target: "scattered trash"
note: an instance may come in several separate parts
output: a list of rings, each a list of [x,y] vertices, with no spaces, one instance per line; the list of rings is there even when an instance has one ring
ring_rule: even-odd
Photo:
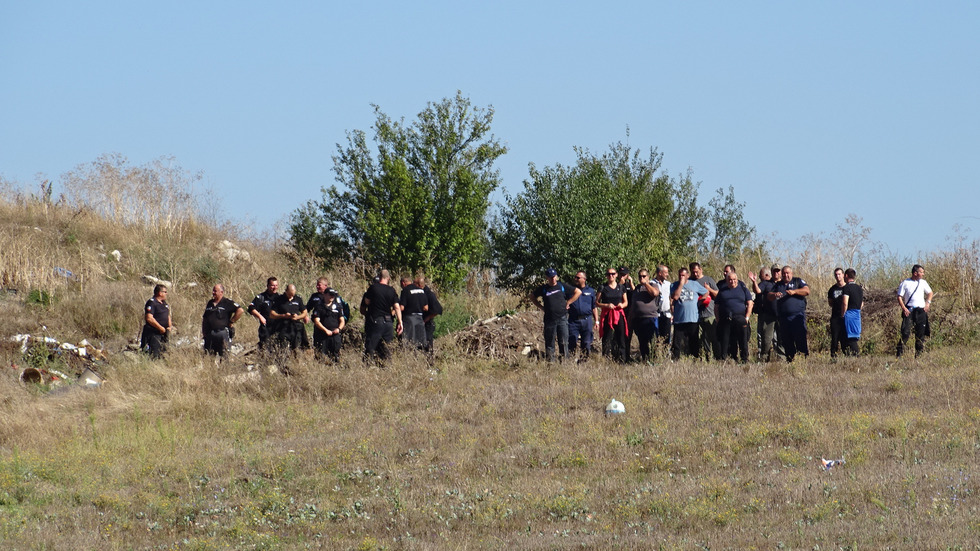
[[[114,250],[109,253],[109,254],[116,262],[120,262],[121,260],[121,252],[118,250]]]
[[[78,379],[78,383],[88,388],[97,388],[102,386],[104,382],[104,378],[100,375],[88,367]]]
[[[606,407],[605,411],[606,415],[617,415],[625,413],[625,409],[624,405],[620,402],[614,399],[613,398]]]
[[[71,271],[65,268],[59,267],[53,267],[53,274],[58,277],[62,277],[67,280],[72,281],[78,281],[78,277]]]
[[[20,376],[20,382],[26,383],[41,384],[43,381],[43,377],[41,373],[38,369],[29,367],[23,370]]]
[[[821,458],[821,462],[823,467],[825,471],[829,471],[832,467],[843,465],[847,462],[843,458],[834,460],[830,460]]]

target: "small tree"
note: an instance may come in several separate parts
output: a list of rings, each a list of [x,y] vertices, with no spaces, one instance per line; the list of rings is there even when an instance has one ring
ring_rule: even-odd
[[[454,98],[428,104],[412,124],[393,120],[375,105],[374,144],[378,152],[373,156],[364,131],[349,132],[346,146],[339,144],[333,160],[335,173],[345,189],[341,191],[335,186],[323,189],[323,199],[299,208],[289,235],[295,247],[322,255],[326,263],[342,255],[358,255],[370,263],[412,271],[424,269],[437,281],[450,287],[458,286],[470,268],[485,258],[486,216],[490,194],[499,184],[499,176],[492,163],[507,151],[490,133],[494,109],[473,107],[468,99],[458,92]]]

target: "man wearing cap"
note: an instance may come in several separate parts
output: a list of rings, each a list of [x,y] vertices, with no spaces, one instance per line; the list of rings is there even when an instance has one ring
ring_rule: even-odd
[[[168,290],[166,286],[159,284],[154,287],[153,297],[146,302],[144,309],[144,325],[141,337],[141,349],[149,354],[154,359],[159,359],[166,350],[169,332],[173,330],[171,312],[167,300]]]
[[[924,339],[930,332],[928,314],[933,296],[933,291],[928,283],[924,279],[924,269],[921,265],[915,264],[912,269],[910,278],[903,281],[898,288],[897,295],[898,302],[902,311],[902,318],[900,332],[900,338],[897,344],[897,356],[901,357],[913,330],[915,334],[915,356],[918,357],[924,351]]]
[[[585,271],[578,271],[575,276],[574,286],[580,290],[580,296],[569,306],[569,355],[573,355],[576,349],[580,344],[582,359],[588,359],[594,338],[594,329],[598,328],[599,322],[596,291],[587,284]]]
[[[316,353],[325,355],[335,362],[338,361],[342,345],[341,331],[346,326],[342,308],[337,301],[338,292],[334,289],[328,287],[321,292],[321,300],[315,304],[315,308],[310,314],[314,327],[314,349]]]
[[[696,261],[689,264],[690,274],[690,279],[700,284],[708,290],[707,298],[701,298],[698,302],[698,315],[699,340],[701,352],[706,362],[712,359],[720,359],[720,352],[717,340],[714,308],[710,303],[718,293],[718,286],[714,279],[704,274],[702,266]]]
[[[624,312],[627,322],[623,336],[624,344],[624,348],[622,352],[623,361],[627,362],[631,361],[632,338],[635,332],[632,325],[635,308],[634,294],[636,290],[635,284],[628,267],[621,265],[618,269],[618,283],[623,292],[628,304]]]
[[[792,362],[798,352],[807,357],[809,352],[807,339],[806,312],[807,297],[810,291],[806,282],[798,277],[794,277],[793,269],[788,265],[783,267],[780,280],[769,294],[768,299],[775,302],[779,326],[779,339],[784,349],[787,361]]]
[[[554,268],[550,268],[545,272],[546,283],[534,291],[528,297],[533,304],[544,312],[544,336],[546,356],[548,361],[555,361],[555,341],[557,336],[560,357],[564,358],[567,354],[568,326],[568,310],[571,304],[577,300],[583,291],[577,288],[567,289],[565,285],[558,281],[558,273]]]
[[[402,318],[404,325],[404,337],[410,345],[418,349],[425,348],[427,342],[424,317],[428,309],[428,298],[424,290],[413,283],[412,279],[406,276],[401,278],[400,284],[402,288],[400,299],[400,306],[402,310]]]

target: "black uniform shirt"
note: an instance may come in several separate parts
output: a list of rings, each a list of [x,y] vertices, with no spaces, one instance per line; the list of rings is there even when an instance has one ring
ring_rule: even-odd
[[[391,286],[375,282],[367,289],[362,300],[369,301],[367,308],[367,317],[372,318],[386,317],[390,318],[392,309],[397,304],[399,304],[399,298],[397,292]]]
[[[152,298],[147,301],[143,312],[151,314],[153,318],[164,328],[168,328],[170,323],[170,309],[166,301],[158,301],[154,298]],[[151,327],[148,322],[144,324],[148,327]],[[156,328],[151,328],[155,331],[156,331]]]
[[[310,317],[315,320],[319,319],[321,324],[327,329],[332,331],[339,328],[340,320],[343,314],[341,307],[336,300],[327,304],[325,300],[320,300]]]
[[[402,289],[400,301],[404,309],[404,314],[425,314],[424,308],[428,303],[428,298],[424,289],[421,289],[414,284],[411,284]]]
[[[207,303],[203,317],[203,326],[206,331],[216,331],[230,327],[230,319],[240,307],[237,303],[226,297],[216,304],[213,299]]]

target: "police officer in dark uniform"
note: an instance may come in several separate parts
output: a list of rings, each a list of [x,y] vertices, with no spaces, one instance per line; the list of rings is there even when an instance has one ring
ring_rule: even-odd
[[[316,353],[325,355],[335,362],[339,360],[339,356],[342,344],[341,332],[345,326],[345,321],[341,305],[337,301],[338,293],[335,289],[327,288],[321,294],[322,300],[318,301],[314,310],[309,313],[314,325],[314,337],[315,349]]]
[[[225,288],[221,283],[214,285],[212,292],[212,299],[207,304],[202,319],[202,335],[204,339],[204,348],[205,352],[223,357],[232,336],[233,326],[245,311],[237,303],[224,296]]]
[[[569,341],[568,350],[570,357],[580,345],[582,351],[580,356],[583,360],[588,359],[594,338],[594,330],[599,326],[598,308],[596,304],[596,291],[587,284],[585,271],[578,271],[575,276],[575,286],[579,289],[581,294],[571,305],[568,310],[568,331]]]
[[[275,325],[274,321],[271,317],[271,310],[273,305],[281,295],[278,292],[278,281],[276,277],[269,277],[267,281],[267,289],[256,296],[248,306],[247,311],[259,321],[258,334],[258,348],[262,350],[271,336],[275,333]]]
[[[806,315],[806,298],[809,294],[809,288],[806,282],[800,278],[793,276],[793,270],[789,265],[782,268],[781,280],[775,284],[768,296],[769,300],[775,301],[778,319],[779,340],[783,347],[787,361],[792,362],[798,352],[807,357],[809,352],[807,340]]]
[[[276,331],[274,337],[276,345],[284,349],[297,350],[302,342],[302,334],[306,332],[303,321],[306,317],[307,311],[301,296],[297,295],[295,285],[289,283],[284,294],[280,295],[272,307],[271,316],[276,322]]]
[[[387,345],[394,337],[392,329],[393,317],[398,319],[393,331],[401,336],[403,329],[398,293],[389,285],[390,275],[387,269],[380,271],[377,281],[373,282],[364,294],[360,306],[360,311],[365,317],[365,359],[372,358],[379,358],[385,361],[389,356]]]
[[[425,348],[427,342],[424,318],[428,310],[428,298],[424,290],[413,283],[409,277],[403,277],[400,282],[402,289],[400,297],[400,303],[402,311],[402,319],[405,325],[404,330],[404,336],[411,344],[420,349]]]
[[[141,336],[141,349],[155,359],[159,359],[166,350],[169,332],[174,329],[171,316],[170,308],[166,301],[168,291],[166,286],[158,284],[154,288],[154,296],[146,302],[144,309],[144,318],[145,322]]]
[[[431,354],[433,352],[434,342],[435,325],[434,318],[443,313],[443,308],[436,294],[430,287],[426,285],[424,276],[417,275],[414,282],[417,287],[422,288],[426,296],[428,308],[423,318],[426,336],[426,342],[425,351]]]
[[[307,314],[303,321],[310,324],[312,315],[326,299],[325,292],[329,287],[329,280],[325,277],[321,277],[317,279],[315,286],[315,291],[310,297],[306,304],[306,310]],[[325,336],[314,324],[313,337],[313,349],[316,351],[323,349],[322,343],[318,340]],[[304,341],[301,347],[305,348],[309,345]]]

